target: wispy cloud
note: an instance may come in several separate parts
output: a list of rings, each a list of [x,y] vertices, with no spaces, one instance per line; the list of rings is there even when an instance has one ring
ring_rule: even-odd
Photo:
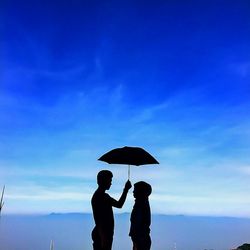
[[[53,201],[60,200],[65,201],[69,200],[78,201],[82,201],[89,202],[91,198],[91,194],[82,193],[72,192],[48,192],[44,192],[43,190],[43,192],[35,194],[29,194],[31,195],[25,194],[19,194],[11,195],[13,194],[6,195],[7,200],[20,200],[24,202],[27,200],[38,201]]]
[[[245,62],[234,63],[230,65],[230,69],[231,69],[237,74],[241,77],[244,78],[248,77],[250,74],[250,63],[249,61],[245,61]]]
[[[240,166],[236,168],[238,169],[237,170],[241,173],[245,175],[248,175],[249,177],[250,173],[250,166]]]

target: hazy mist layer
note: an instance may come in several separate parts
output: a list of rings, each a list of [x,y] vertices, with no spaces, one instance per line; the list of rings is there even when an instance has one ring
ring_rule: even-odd
[[[92,244],[90,235],[93,227],[93,220],[91,214],[54,214],[46,216],[2,216],[0,220],[0,250],[44,250],[49,249],[51,240],[54,240],[54,249],[59,250],[92,250]],[[174,249],[175,243],[178,250],[201,250],[206,249],[223,250],[227,250],[240,245],[246,242],[250,242],[250,219],[229,218],[217,217],[201,217],[152,215],[152,222],[151,230],[152,242],[152,250],[169,250]],[[129,214],[115,215],[116,219],[115,232],[113,250],[126,250],[131,249],[131,242],[128,235],[129,225]]]

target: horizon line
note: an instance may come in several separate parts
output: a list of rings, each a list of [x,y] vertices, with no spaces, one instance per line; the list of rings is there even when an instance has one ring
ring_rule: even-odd
[[[8,216],[35,216],[39,217],[40,216],[57,216],[76,215],[91,215],[92,217],[92,213],[90,212],[49,212],[47,213],[3,213],[1,217]],[[198,214],[172,214],[156,213],[152,213],[152,216],[160,216],[179,217],[194,217],[213,218],[218,218],[245,219],[249,219],[250,221],[250,216],[243,216],[223,215],[212,215],[206,214],[202,215]],[[132,213],[128,212],[114,212],[114,215],[129,215]]]

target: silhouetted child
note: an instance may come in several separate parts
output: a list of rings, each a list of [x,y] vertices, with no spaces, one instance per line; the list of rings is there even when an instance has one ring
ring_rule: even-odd
[[[111,171],[103,170],[98,173],[97,178],[98,187],[93,196],[91,201],[95,226],[92,232],[93,246],[93,250],[111,250],[112,246],[114,230],[114,224],[113,207],[122,208],[127,196],[128,191],[131,187],[130,181],[126,182],[122,195],[118,201],[108,195],[105,191],[110,189],[112,183],[112,179],[113,175]]]
[[[141,181],[134,184],[134,189],[133,194],[135,198],[135,203],[133,209],[132,208],[131,219],[130,217],[131,224],[129,236],[131,237],[133,244],[133,250],[149,250],[151,246],[150,229],[151,219],[151,215],[149,202],[148,198],[152,191],[151,185],[145,182]]]

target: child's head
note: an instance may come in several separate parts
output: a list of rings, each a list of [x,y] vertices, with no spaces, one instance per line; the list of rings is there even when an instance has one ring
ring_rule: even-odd
[[[141,181],[134,184],[134,189],[133,193],[135,198],[148,198],[148,196],[152,193],[152,189],[151,185],[143,181]]]
[[[108,190],[110,187],[112,183],[112,179],[113,175],[111,171],[107,170],[102,170],[98,173],[97,178],[97,182],[99,186],[100,187],[106,190]]]

